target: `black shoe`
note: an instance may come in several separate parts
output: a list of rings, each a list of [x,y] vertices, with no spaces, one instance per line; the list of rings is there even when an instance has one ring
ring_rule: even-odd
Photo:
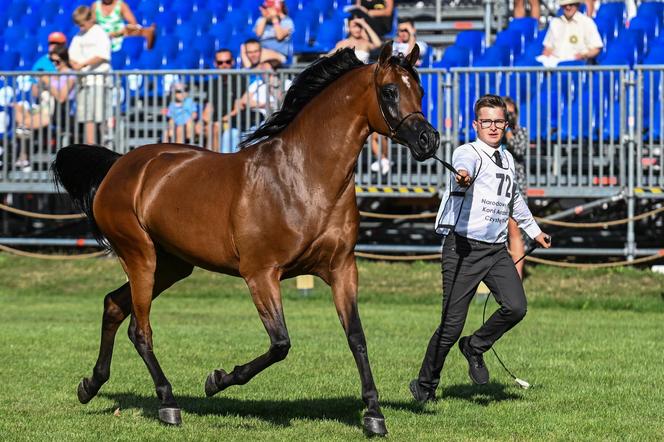
[[[423,404],[427,402],[435,400],[435,391],[429,390],[424,388],[420,386],[418,379],[414,379],[409,383],[409,388],[415,400],[419,403]]]
[[[468,346],[469,337],[462,337],[459,341],[459,349],[467,360],[469,365],[469,376],[473,383],[480,385],[488,384],[489,379],[489,373],[484,363],[482,354],[474,354]]]

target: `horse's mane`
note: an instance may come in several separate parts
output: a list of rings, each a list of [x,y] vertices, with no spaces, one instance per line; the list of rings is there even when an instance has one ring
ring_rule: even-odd
[[[286,95],[281,109],[273,114],[252,134],[240,143],[239,147],[244,148],[279,133],[294,119],[301,109],[323,90],[342,75],[365,64],[356,57],[353,49],[345,48],[339,50],[331,56],[318,59],[298,75],[295,78]]]

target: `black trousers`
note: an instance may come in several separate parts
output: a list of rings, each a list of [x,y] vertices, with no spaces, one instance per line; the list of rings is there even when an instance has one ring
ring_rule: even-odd
[[[440,324],[431,338],[419,374],[419,382],[422,387],[433,390],[438,387],[440,376],[446,356],[461,335],[467,315],[470,303],[480,282],[484,282],[493,294],[500,307],[486,322],[483,326],[472,334],[469,341],[470,347],[477,355],[488,351],[495,342],[525,316],[527,303],[522,284],[505,244],[494,245],[468,239],[455,234],[448,234],[444,241],[442,253],[443,304]]]

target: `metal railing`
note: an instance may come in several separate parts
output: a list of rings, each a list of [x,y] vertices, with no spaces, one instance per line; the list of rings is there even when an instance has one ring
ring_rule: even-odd
[[[420,69],[424,91],[423,112],[441,133],[440,157],[450,160],[453,148],[476,137],[472,127],[474,101],[482,94],[491,93],[511,96],[520,107],[520,124],[529,130],[531,144],[525,156],[530,191],[536,196],[597,198],[615,194],[624,189],[633,189],[636,197],[642,187],[664,187],[661,165],[664,159],[664,121],[661,114],[664,92],[662,66],[616,67],[571,66],[554,69],[532,68],[490,68]],[[103,114],[94,126],[94,141],[122,153],[141,145],[167,140],[183,141],[221,151],[232,151],[241,137],[255,128],[267,115],[276,110],[296,70],[272,72],[237,70],[160,71],[115,72],[107,75],[96,90]],[[56,149],[71,143],[89,141],[80,94],[85,90],[85,77],[79,73],[53,77],[53,82],[73,78],[72,90],[64,100],[55,100],[34,84],[39,82],[34,72],[0,73],[0,192],[53,192],[48,166]],[[380,194],[384,196],[433,196],[446,183],[447,172],[435,161],[420,163],[413,160],[406,147],[395,144],[383,137],[370,137],[357,162],[356,181],[361,195]],[[174,121],[178,110],[174,90],[183,87],[198,111],[190,123],[179,124]],[[244,96],[251,103],[226,120],[220,119],[233,108],[235,100]],[[379,164],[384,154],[387,166]],[[169,105],[175,107],[169,117]]]

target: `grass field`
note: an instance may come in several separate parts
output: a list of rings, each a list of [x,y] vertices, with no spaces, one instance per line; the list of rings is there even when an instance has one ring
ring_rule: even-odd
[[[89,375],[97,354],[103,295],[125,281],[119,266],[113,258],[80,262],[43,262],[0,255],[0,440],[98,440],[188,440],[363,440],[360,421],[363,410],[358,374],[331,301],[329,289],[318,279],[314,292],[304,298],[297,293],[293,279],[283,283],[285,313],[293,346],[287,359],[266,370],[245,386],[233,387],[210,399],[204,396],[203,383],[210,370],[246,362],[266,350],[269,342],[242,280],[198,271],[162,296],[153,306],[152,317],[156,353],[170,380],[183,412],[183,426],[167,428],[156,420],[158,403],[148,372],[126,336],[126,322],[117,336],[111,379],[92,402],[83,406],[76,400],[76,387],[81,378]],[[664,440],[664,383],[662,327],[664,316],[664,276],[634,269],[578,271],[533,268],[526,284],[530,307],[524,322],[499,341],[497,348],[510,368],[534,386],[529,390],[518,389],[502,371],[492,354],[485,356],[493,380],[485,387],[470,386],[464,361],[456,348],[449,354],[437,402],[420,408],[413,403],[407,385],[417,372],[426,345],[440,314],[440,270],[436,263],[393,264],[361,262],[360,267],[360,307],[372,365],[391,440]],[[481,324],[481,304],[473,302],[466,329],[470,331]]]

